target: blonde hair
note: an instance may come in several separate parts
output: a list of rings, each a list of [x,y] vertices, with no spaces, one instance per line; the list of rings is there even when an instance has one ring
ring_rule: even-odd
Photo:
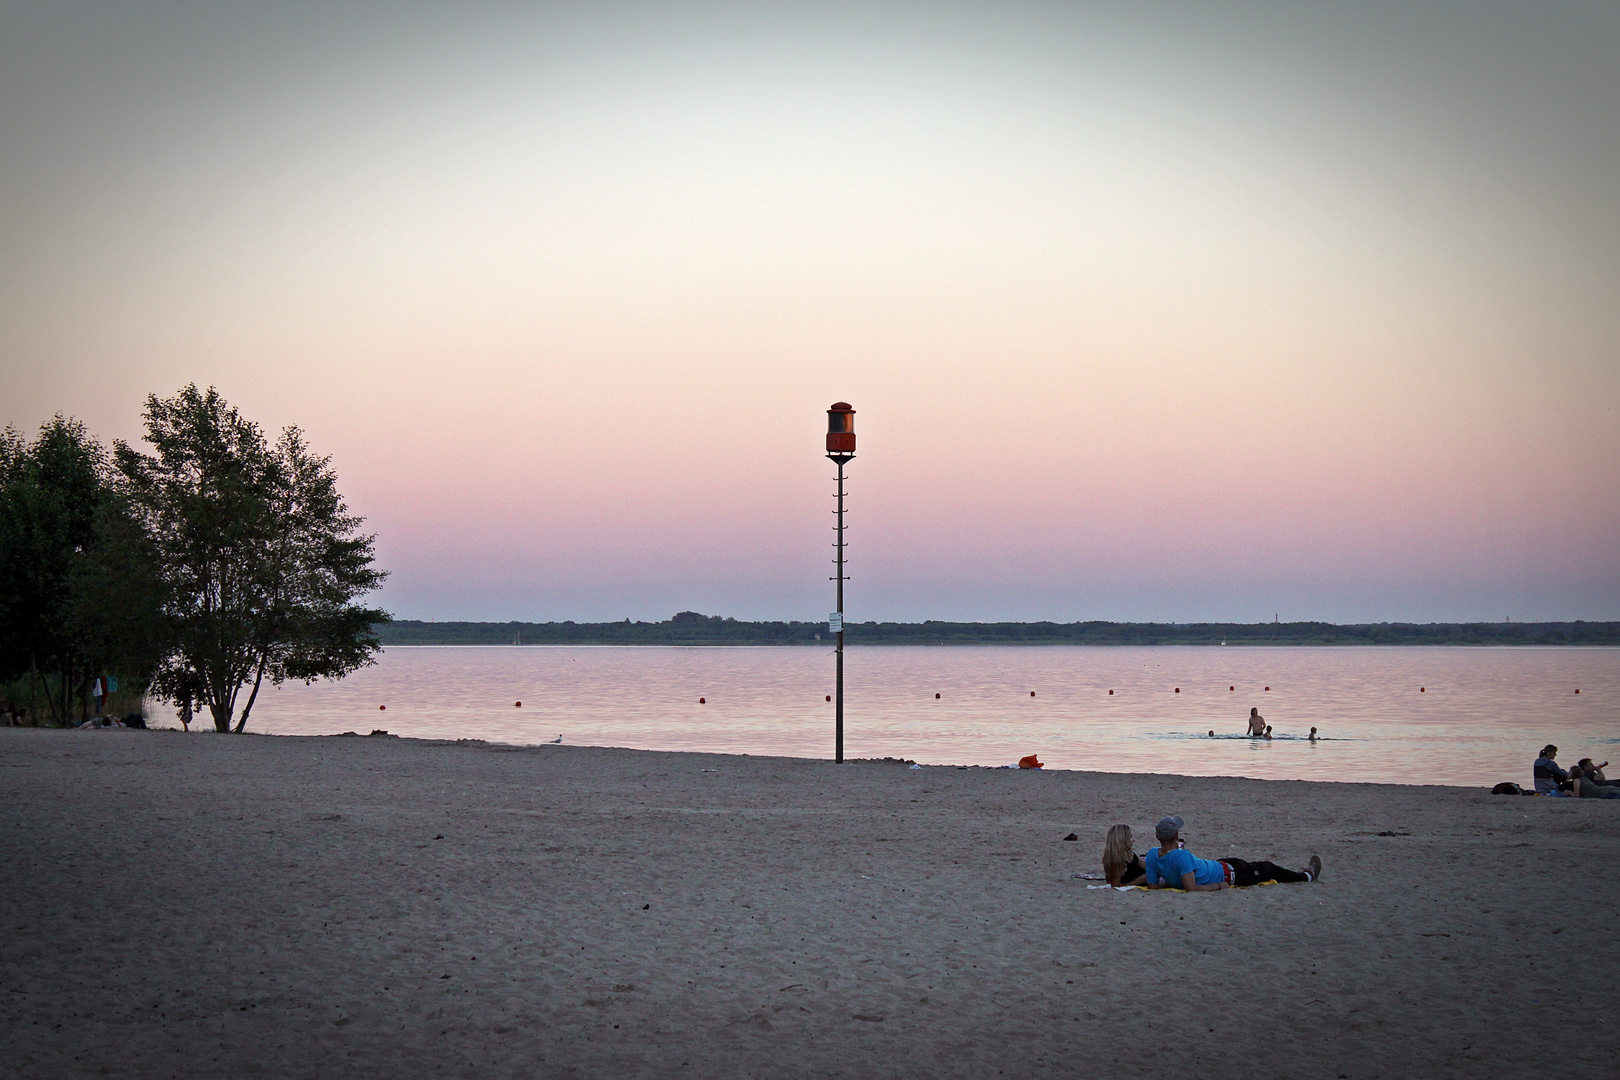
[[[1106,835],[1102,858],[1105,877],[1110,883],[1117,883],[1134,856],[1132,829],[1128,825],[1117,824],[1110,827]]]

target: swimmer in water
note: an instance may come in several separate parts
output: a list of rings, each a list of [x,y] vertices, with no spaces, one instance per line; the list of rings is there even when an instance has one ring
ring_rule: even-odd
[[[1266,726],[1264,718],[1260,715],[1257,708],[1251,708],[1251,712],[1248,720],[1248,729],[1247,734],[1252,737],[1264,736]]]
[[[1215,737],[1215,733],[1212,729],[1208,731],[1208,737],[1213,738]]]
[[[1264,728],[1263,738],[1269,741],[1272,739],[1272,727],[1268,724]]]
[[[1313,726],[1310,730],[1310,733],[1308,737],[1309,741],[1315,743],[1318,739],[1317,728]]]

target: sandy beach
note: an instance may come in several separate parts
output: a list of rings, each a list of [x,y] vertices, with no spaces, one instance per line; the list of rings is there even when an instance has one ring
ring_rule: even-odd
[[[1620,804],[1504,797],[1476,789],[950,768],[549,746],[524,748],[405,740],[0,729],[4,931],[0,938],[0,1057],[9,1076],[926,1077],[1178,1075],[1324,1077],[1606,1075],[1620,1058],[1614,889],[1620,842]],[[1325,860],[1322,882],[1193,895],[1087,889],[1108,824],[1129,822],[1145,848],[1154,819],[1180,813],[1194,851],[1301,865],[1313,851]]]

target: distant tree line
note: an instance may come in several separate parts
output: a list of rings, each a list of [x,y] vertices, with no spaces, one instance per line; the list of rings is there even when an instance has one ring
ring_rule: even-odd
[[[1004,622],[994,623],[929,621],[915,623],[877,622],[845,623],[846,644],[975,645],[993,644],[1046,645],[1620,645],[1620,622],[1597,622],[1424,624],[1390,623],[1344,625],[1320,622],[1233,624],[1229,623]],[[825,622],[775,621],[751,622],[687,611],[661,622],[630,621],[602,623],[554,622],[430,622],[400,619],[377,628],[383,645],[530,645],[555,644],[662,645],[814,645],[830,642]]]
[[[90,713],[93,688],[119,687],[112,701],[138,704],[147,694],[175,703],[183,722],[204,713],[218,731],[242,731],[263,682],[338,677],[372,661],[388,613],[355,602],[382,582],[384,574],[373,566],[373,542],[340,498],[329,459],[314,455],[295,426],[273,442],[216,393],[189,385],[171,398],[148,397],[144,417],[149,454],[116,440],[109,451],[77,421],[58,415],[29,440],[9,426],[0,436],[0,692],[6,712],[32,723],[77,724]]]

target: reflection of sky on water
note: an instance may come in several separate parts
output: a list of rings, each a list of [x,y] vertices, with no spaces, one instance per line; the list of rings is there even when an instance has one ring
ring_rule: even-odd
[[[929,763],[1001,765],[1036,752],[1049,768],[1305,779],[1481,784],[1511,779],[1526,783],[1535,752],[1549,740],[1561,746],[1560,759],[1576,760],[1586,746],[1620,744],[1620,649],[1282,648],[867,647],[847,651],[846,752],[849,757],[899,756]],[[823,757],[831,756],[833,667],[830,652],[816,648],[419,647],[390,649],[376,665],[339,682],[264,691],[248,729],[281,734],[327,734],[383,728],[400,735],[535,744],[563,737],[567,744]],[[1275,728],[1270,741],[1244,735],[1251,705]]]

